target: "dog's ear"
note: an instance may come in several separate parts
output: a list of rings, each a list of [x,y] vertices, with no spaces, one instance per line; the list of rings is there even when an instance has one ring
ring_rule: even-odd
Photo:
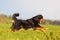
[[[36,17],[33,19],[36,21],[38,21],[38,18]]]

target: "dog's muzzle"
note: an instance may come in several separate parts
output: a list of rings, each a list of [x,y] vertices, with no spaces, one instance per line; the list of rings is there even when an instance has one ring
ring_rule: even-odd
[[[44,22],[44,19],[40,19],[40,23]]]

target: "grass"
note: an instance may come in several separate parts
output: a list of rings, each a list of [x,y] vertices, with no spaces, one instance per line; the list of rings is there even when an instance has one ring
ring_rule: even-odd
[[[49,29],[44,32],[40,32],[42,31],[38,30],[35,31],[31,29],[27,30],[22,29],[18,31],[14,32],[8,32],[9,28],[10,28],[11,24],[0,24],[0,40],[60,40],[60,26],[56,25],[40,25],[46,28],[47,28]]]

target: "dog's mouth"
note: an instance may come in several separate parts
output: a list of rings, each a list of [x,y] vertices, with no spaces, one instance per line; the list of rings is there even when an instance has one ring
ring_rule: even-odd
[[[44,19],[40,19],[39,21],[40,23],[44,22]]]

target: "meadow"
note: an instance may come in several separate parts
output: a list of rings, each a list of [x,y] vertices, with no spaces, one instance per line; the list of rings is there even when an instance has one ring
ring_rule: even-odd
[[[37,30],[35,31],[31,29],[27,30],[22,29],[18,31],[14,32],[9,32],[9,27],[10,29],[11,24],[0,24],[0,40],[60,40],[60,25],[50,25],[48,24],[44,25],[40,25],[46,28],[48,28],[48,30],[47,30],[44,32],[43,32],[39,30]]]

